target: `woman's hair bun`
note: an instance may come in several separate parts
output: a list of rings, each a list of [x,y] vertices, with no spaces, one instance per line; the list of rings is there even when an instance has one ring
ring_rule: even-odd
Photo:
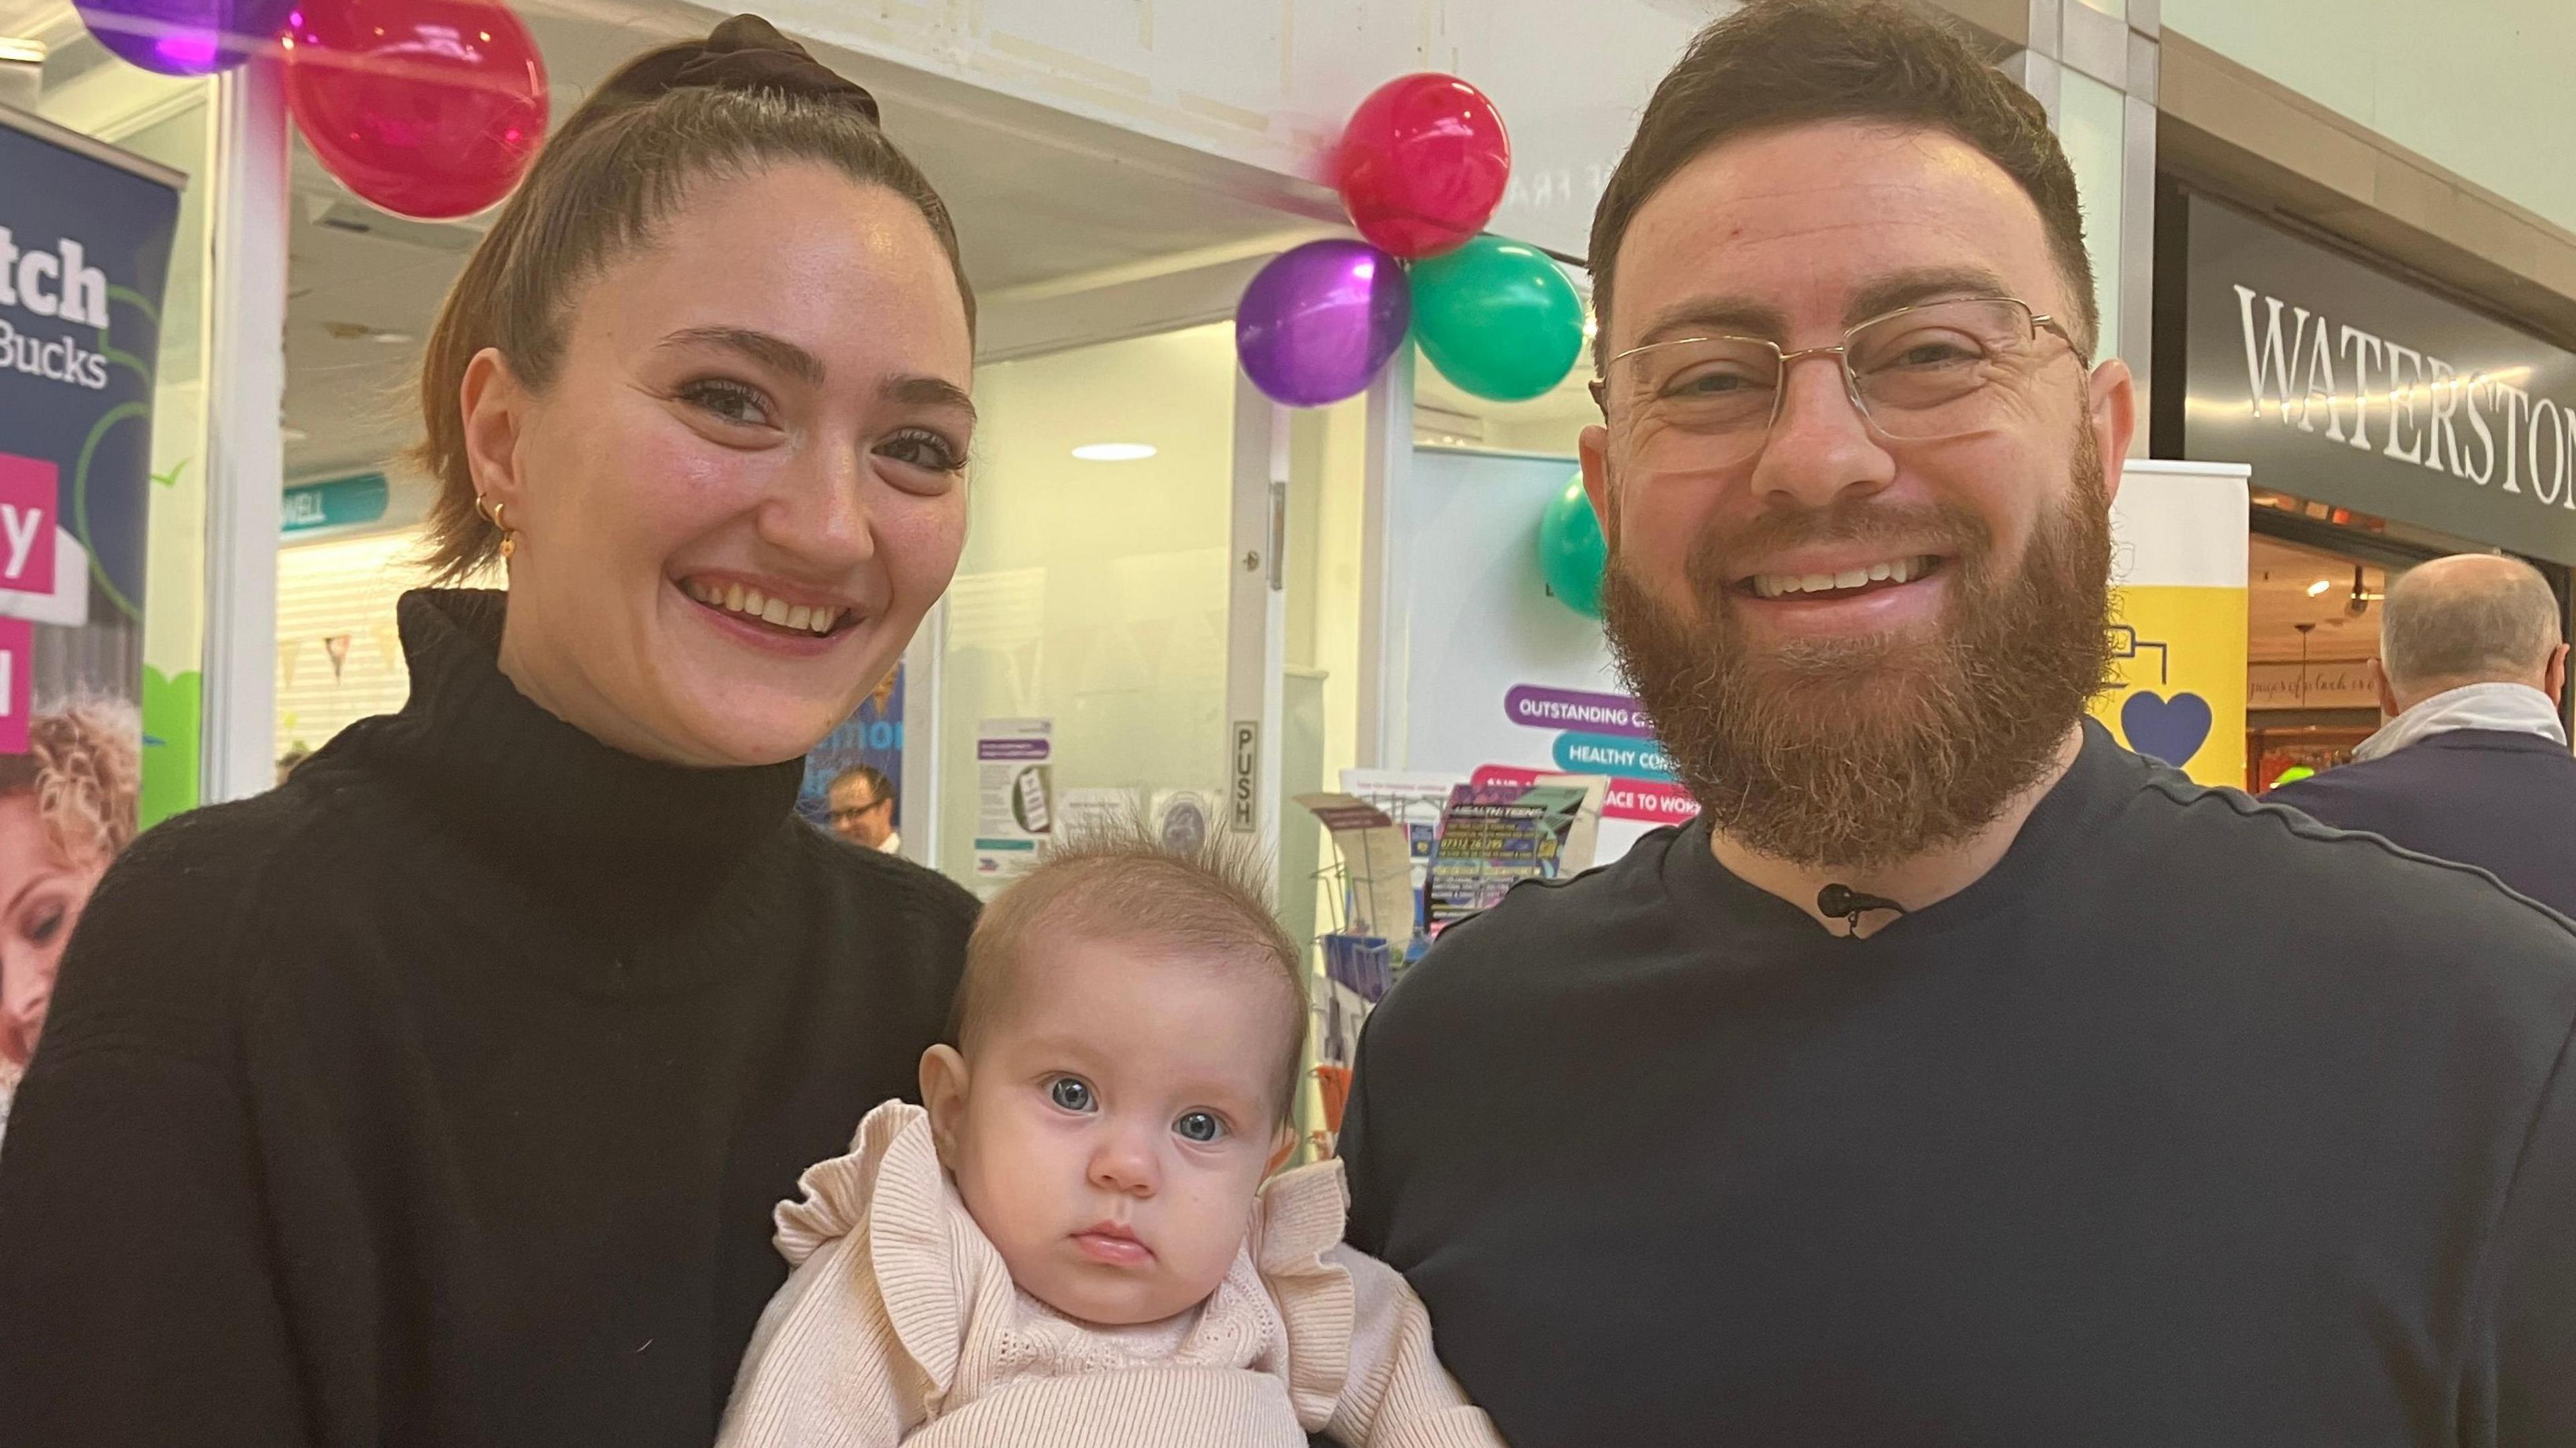
[[[671,90],[696,87],[748,91],[766,90],[846,106],[876,123],[881,121],[879,106],[869,91],[826,67],[767,20],[744,13],[720,23],[704,41],[670,45],[639,59],[611,78],[593,99],[594,103],[645,102]]]

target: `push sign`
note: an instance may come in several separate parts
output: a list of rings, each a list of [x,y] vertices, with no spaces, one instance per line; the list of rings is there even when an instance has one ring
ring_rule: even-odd
[[[1230,805],[1232,827],[1238,831],[1253,831],[1257,825],[1257,785],[1259,765],[1258,720],[1236,720],[1232,725]]]

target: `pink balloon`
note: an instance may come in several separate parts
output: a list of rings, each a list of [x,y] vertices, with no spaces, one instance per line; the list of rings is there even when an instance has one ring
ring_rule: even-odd
[[[1510,166],[1510,143],[1498,111],[1480,90],[1455,76],[1420,72],[1390,81],[1366,97],[1350,118],[1334,159],[1334,179],[1356,227],[1371,244],[1410,261],[1454,249],[1479,233],[1505,197]]]
[[[536,43],[513,12],[493,0],[306,0],[289,16],[287,86],[290,110],[324,167],[362,198],[397,215],[445,220],[481,211],[505,197],[527,168],[546,132],[549,103],[545,68]]]

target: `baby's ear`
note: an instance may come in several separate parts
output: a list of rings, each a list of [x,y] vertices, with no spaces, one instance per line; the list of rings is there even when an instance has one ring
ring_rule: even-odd
[[[944,1043],[927,1048],[920,1061],[919,1078],[922,1100],[929,1115],[935,1143],[942,1165],[954,1170],[954,1138],[965,1116],[969,1075],[967,1064],[958,1050]]]

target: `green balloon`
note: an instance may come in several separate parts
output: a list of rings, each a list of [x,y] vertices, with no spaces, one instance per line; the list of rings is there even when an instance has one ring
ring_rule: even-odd
[[[1600,618],[1603,577],[1607,560],[1607,544],[1578,472],[1549,502],[1540,519],[1539,542],[1541,572],[1549,590],[1561,603],[1588,617]]]
[[[1550,257],[1524,244],[1484,234],[1453,251],[1417,262],[1411,272],[1414,330],[1423,352],[1444,377],[1468,393],[1493,400],[1516,401],[1540,396],[1564,380],[1583,347],[1583,305],[1575,289]]]

